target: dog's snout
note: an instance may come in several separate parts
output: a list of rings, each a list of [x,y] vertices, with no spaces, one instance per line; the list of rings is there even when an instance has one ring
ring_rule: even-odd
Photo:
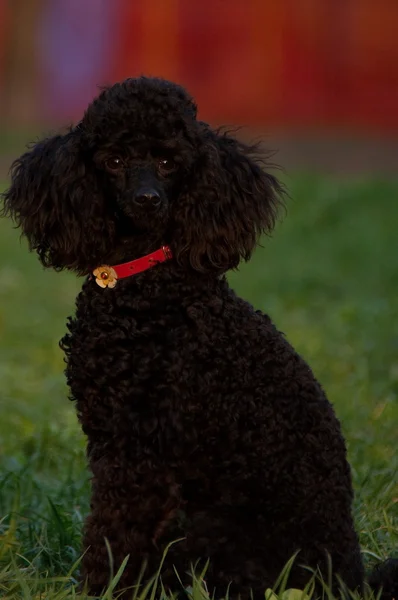
[[[146,206],[156,207],[160,205],[161,199],[159,194],[156,190],[152,189],[147,189],[145,190],[141,190],[135,194],[134,199],[135,204],[141,207]]]

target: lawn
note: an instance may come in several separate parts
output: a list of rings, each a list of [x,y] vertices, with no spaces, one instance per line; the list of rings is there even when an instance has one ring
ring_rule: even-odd
[[[397,247],[398,183],[379,180],[340,180],[300,175],[287,181],[291,194],[287,218],[278,227],[272,240],[265,240],[251,262],[229,277],[240,294],[272,316],[277,325],[309,362],[325,388],[341,420],[347,440],[356,493],[354,511],[366,562],[370,566],[378,559],[397,553],[398,541],[398,255]],[[35,256],[31,256],[9,223],[0,223],[0,537],[0,598],[74,599],[73,583],[80,551],[81,525],[88,508],[89,484],[84,455],[84,440],[76,421],[73,406],[68,400],[63,374],[63,358],[57,342],[64,332],[66,316],[73,311],[75,295],[81,284],[73,275],[43,271]]]

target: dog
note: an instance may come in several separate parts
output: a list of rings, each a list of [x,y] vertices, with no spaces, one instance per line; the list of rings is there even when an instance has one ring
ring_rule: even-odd
[[[263,598],[265,589],[273,586],[285,564],[295,555],[287,585],[302,589],[315,572],[327,579],[332,568],[332,587],[337,590],[340,579],[349,590],[363,590],[364,571],[351,511],[353,490],[345,443],[336,414],[310,369],[268,317],[237,296],[229,286],[225,274],[250,258],[262,234],[270,234],[285,200],[283,186],[262,165],[258,147],[248,145],[198,119],[195,101],[181,86],[161,79],[138,77],[104,88],[89,106],[78,126],[39,142],[13,163],[11,185],[4,195],[4,214],[12,217],[45,267],[70,270],[86,278],[61,345],[66,357],[66,375],[81,426],[87,438],[87,455],[92,477],[91,511],[84,526],[83,578],[91,594],[100,595],[111,577],[107,541],[117,570],[128,556],[118,587],[129,597],[144,563],[148,577],[155,572],[167,547],[162,574],[164,586],[178,589],[177,571],[183,585],[189,585],[191,564],[200,569],[207,563],[206,586],[218,596]]]

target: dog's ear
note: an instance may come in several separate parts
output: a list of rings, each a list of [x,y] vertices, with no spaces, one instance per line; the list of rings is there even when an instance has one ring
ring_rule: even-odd
[[[283,204],[283,188],[276,178],[264,170],[258,146],[250,146],[224,133],[207,130],[199,156],[190,179],[186,184],[175,212],[175,231],[173,251],[180,264],[189,263],[191,267],[200,272],[224,272],[229,269],[237,267],[240,261],[249,259],[262,233],[268,234],[273,230],[279,209]]]
[[[31,250],[36,250],[43,265],[58,270],[65,268],[73,269],[80,273],[84,273],[96,263],[96,257],[103,252],[103,246],[109,243],[108,237],[112,235],[112,227],[106,223],[105,204],[99,193],[95,175],[83,160],[80,142],[80,131],[76,128],[64,135],[57,135],[39,142],[14,162],[11,168],[11,185],[3,195],[3,216],[10,216],[28,240]]]

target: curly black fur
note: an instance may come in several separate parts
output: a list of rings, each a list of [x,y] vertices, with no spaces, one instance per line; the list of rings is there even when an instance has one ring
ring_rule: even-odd
[[[391,558],[386,560],[375,568],[371,574],[368,582],[372,590],[376,590],[383,589],[379,600],[389,600],[391,599],[396,600],[398,597],[398,558],[395,559]]]
[[[92,593],[99,594],[108,581],[109,563],[104,538],[109,540],[117,569],[126,554],[130,557],[119,586],[133,585],[145,560],[148,574],[155,572],[167,543],[181,537],[166,557],[163,582],[176,589],[174,565],[185,583],[190,563],[211,559],[205,581],[220,597],[232,581],[230,595],[247,594],[250,587],[258,598],[275,581],[286,561],[299,551],[288,585],[302,588],[310,576],[301,564],[317,568],[327,576],[328,554],[335,570],[349,588],[363,588],[363,568],[351,514],[352,486],[345,445],[338,420],[309,367],[267,317],[232,292],[223,274],[249,258],[261,234],[272,231],[283,194],[278,181],[259,166],[257,150],[197,120],[195,103],[181,87],[160,79],[129,79],[102,91],[76,128],[38,143],[13,164],[11,188],[4,194],[5,212],[15,220],[46,267],[67,268],[88,276],[77,299],[76,316],[68,321],[69,334],[60,342],[67,358],[66,374],[81,425],[88,439],[88,459],[93,476],[91,511],[85,525],[84,573]],[[131,278],[118,281],[114,289],[101,289],[89,274],[96,266],[128,261],[158,249],[163,243],[171,246],[174,259]]]

